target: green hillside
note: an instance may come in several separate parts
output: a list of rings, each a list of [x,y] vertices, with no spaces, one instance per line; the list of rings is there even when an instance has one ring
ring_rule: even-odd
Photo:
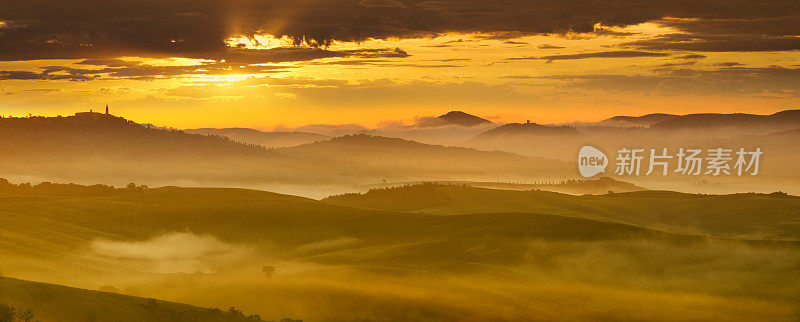
[[[75,288],[52,284],[28,281],[0,276],[0,321],[11,322],[11,310],[26,312],[36,321],[58,321],[62,322],[77,321],[209,321],[229,322],[264,321],[256,315],[245,315],[240,311],[232,307],[225,311],[215,308],[204,308],[178,303],[112,293]],[[18,320],[22,320],[18,313],[12,315]],[[285,319],[290,322],[295,320]]]
[[[507,191],[431,184],[328,199],[324,201],[252,190],[183,188],[176,187],[115,189],[11,186],[0,192],[0,271],[6,276],[93,289],[110,286],[125,294],[157,298],[204,307],[236,307],[272,321],[287,316],[313,320],[414,320],[437,321],[468,320],[659,320],[663,318],[705,320],[797,320],[796,302],[800,295],[800,245],[777,237],[796,236],[797,206],[793,197],[760,195],[700,196],[663,192],[644,192],[582,197],[546,192]],[[686,218],[704,218],[706,223],[731,221],[720,229],[684,234],[648,226],[675,227]],[[717,238],[740,230],[752,235],[755,227],[766,233],[760,240]],[[383,210],[332,204],[368,200],[379,200],[371,207],[403,210]],[[750,204],[755,215],[737,210]],[[708,205],[725,206],[714,213]]]
[[[364,194],[348,194],[329,197],[323,201],[334,204],[385,210],[413,211],[439,215],[504,212],[523,213],[544,213],[578,217],[634,225],[683,234],[708,235],[727,238],[800,241],[800,198],[781,194],[698,195],[663,191],[642,191],[601,195],[576,196],[544,191],[515,191],[448,185],[424,184],[372,190]]]
[[[166,232],[181,231],[212,235],[226,242],[268,244],[279,247],[270,250],[288,257],[314,255],[316,260],[347,261],[373,266],[406,265],[445,265],[453,267],[478,262],[514,261],[524,254],[513,247],[534,239],[571,240],[614,240],[624,238],[655,238],[667,240],[693,240],[697,237],[668,234],[631,225],[560,216],[531,211],[526,213],[501,210],[466,212],[457,216],[430,216],[423,214],[383,211],[337,206],[299,197],[242,189],[212,189],[166,187],[151,189],[117,189],[98,195],[76,196],[0,193],[1,218],[5,233],[0,238],[6,256],[39,254],[43,257],[65,255],[80,249],[81,245],[95,238],[127,240],[146,239]],[[303,250],[298,255],[296,247],[322,241],[339,239],[344,235],[374,247],[387,247],[391,251],[363,254],[317,253]],[[510,246],[508,250],[495,251],[502,257],[481,259],[479,253],[473,253],[474,258],[463,258],[464,253],[488,240]]]

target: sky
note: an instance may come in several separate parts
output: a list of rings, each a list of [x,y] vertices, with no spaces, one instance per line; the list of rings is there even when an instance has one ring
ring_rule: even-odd
[[[217,127],[287,128],[309,124],[360,124],[373,127],[393,123],[412,124],[416,118],[460,110],[499,122],[531,121],[541,123],[595,121],[616,115],[640,115],[657,112],[681,114],[707,112],[768,114],[800,106],[800,4],[797,0],[743,1],[628,1],[537,1],[505,0],[493,1],[303,0],[295,1],[217,0],[26,0],[0,0],[0,116],[63,115],[110,106],[111,112],[135,121],[180,128]]]

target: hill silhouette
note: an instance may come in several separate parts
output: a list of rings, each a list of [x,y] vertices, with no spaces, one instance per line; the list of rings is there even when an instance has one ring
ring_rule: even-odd
[[[430,184],[437,185],[465,186],[491,189],[524,191],[541,190],[576,195],[594,194],[599,195],[610,193],[614,193],[640,191],[649,190],[632,183],[614,179],[609,177],[600,177],[592,179],[574,179],[558,181],[536,182],[531,183],[509,182],[491,182],[469,181],[433,181],[390,183],[385,183],[375,184],[367,186],[370,190],[390,188],[405,185],[426,185]],[[417,208],[407,208],[410,209],[419,209]]]
[[[425,144],[403,139],[360,134],[338,137],[330,140],[276,150],[276,152],[298,158],[313,160],[334,156],[342,162],[342,171],[346,171],[354,166],[364,169],[375,168],[390,170],[392,174],[414,179],[427,179],[444,176],[464,178],[476,177],[505,178],[524,175],[531,176],[538,174],[565,174],[571,171],[571,164],[561,161],[527,157],[507,152],[483,151],[467,148]]]
[[[672,119],[653,124],[651,128],[661,130],[696,130],[701,132],[710,130],[710,129],[735,131],[738,134],[765,134],[795,129],[800,129],[800,110],[786,110],[769,115],[760,115],[739,113],[729,114],[718,114],[712,113],[683,115]]]
[[[679,115],[660,113],[654,113],[641,116],[615,116],[599,122],[600,125],[617,126],[622,127],[639,126],[648,127],[654,124],[681,117]]]
[[[506,151],[533,156],[565,160],[573,160],[576,149],[576,143],[585,140],[584,136],[574,127],[564,125],[560,126],[542,125],[534,123],[509,123],[476,135],[463,144],[477,149]]]
[[[443,215],[465,213],[503,213],[512,212],[557,214],[606,221],[622,223],[677,233],[708,235],[729,238],[782,240],[800,241],[800,229],[791,220],[800,214],[791,208],[800,207],[800,197],[772,194],[699,195],[664,191],[642,191],[609,194],[598,196],[575,196],[546,191],[517,191],[446,185],[424,184],[378,189],[362,194],[348,194],[330,197],[322,200],[336,204],[386,210],[417,211]]]
[[[73,116],[57,117],[0,118],[0,134],[5,139],[0,142],[0,148],[4,151],[3,158],[14,157],[20,158],[41,156],[52,159],[54,153],[66,157],[76,157],[100,154],[109,154],[137,159],[155,157],[165,157],[233,154],[234,155],[264,155],[270,153],[259,146],[241,144],[222,137],[189,134],[179,131],[150,128],[116,116],[98,113],[78,113]]]
[[[451,111],[447,113],[434,118],[423,118],[414,126],[419,127],[434,127],[450,125],[455,125],[469,127],[485,124],[489,124],[493,122],[461,111]]]
[[[200,128],[198,129],[187,129],[182,131],[190,134],[211,135],[222,136],[237,142],[253,144],[269,148],[288,147],[329,139],[329,136],[314,133],[293,131],[287,132],[267,132],[246,128]]]
[[[487,131],[475,137],[472,141],[477,141],[502,137],[523,136],[567,136],[578,135],[580,134],[576,128],[569,126],[558,126],[542,125],[535,123],[509,123]]]
[[[91,288],[108,284],[127,289],[135,286],[142,294],[179,302],[226,307],[231,304],[264,317],[296,316],[314,320],[506,320],[537,320],[540,316],[582,321],[609,318],[617,320],[644,320],[653,315],[710,320],[758,319],[768,307],[774,320],[792,320],[796,315],[794,300],[799,293],[796,265],[799,258],[796,196],[755,194],[710,196],[654,191],[596,196],[574,196],[542,191],[511,191],[431,184],[387,189],[347,199],[318,201],[299,197],[245,189],[159,188],[114,189],[113,193],[89,195],[50,195],[25,190],[0,192],[0,228],[0,270],[11,276]],[[354,207],[343,203],[369,201],[376,203]],[[414,208],[401,211],[380,210],[389,207]],[[69,301],[56,296],[45,303]],[[173,271],[151,272],[166,267]],[[265,264],[272,268],[265,277]]]
[[[563,173],[569,169],[567,163],[527,157],[501,152],[490,152],[423,144],[417,142],[360,135],[343,137],[289,148],[268,149],[253,143],[243,143],[221,136],[192,134],[176,130],[150,128],[119,117],[96,113],[81,113],[68,117],[0,118],[0,134],[7,139],[0,141],[0,176],[37,178],[41,181],[91,183],[100,182],[108,185],[123,186],[131,182],[153,186],[177,184],[252,187],[256,186],[307,183],[334,185],[351,185],[358,182],[375,183],[385,180],[401,181],[424,180],[500,180],[547,173]]]
[[[649,190],[631,183],[607,177],[600,177],[595,179],[588,179],[578,180],[574,179],[557,182],[525,184],[503,183],[468,183],[467,185],[475,187],[496,189],[513,190],[535,190],[535,189],[576,195],[591,194],[606,194],[610,192],[616,193]]]
[[[231,322],[254,322],[263,321],[258,315],[246,315],[232,307],[225,311],[215,308],[205,308],[184,304],[106,292],[82,289],[53,284],[28,281],[6,277],[0,277],[0,321],[12,322],[15,320],[6,320],[3,314],[2,306],[19,307],[30,310],[35,321],[62,321],[66,322],[91,321],[164,321]],[[295,320],[285,319],[292,322]]]

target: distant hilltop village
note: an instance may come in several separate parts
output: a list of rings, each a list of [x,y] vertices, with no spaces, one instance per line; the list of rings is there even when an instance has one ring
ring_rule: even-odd
[[[89,112],[77,112],[76,111],[75,116],[89,116],[102,115],[101,113],[95,112],[94,113],[92,109],[90,109]],[[109,107],[107,104],[105,107],[105,115],[111,115],[109,112]]]

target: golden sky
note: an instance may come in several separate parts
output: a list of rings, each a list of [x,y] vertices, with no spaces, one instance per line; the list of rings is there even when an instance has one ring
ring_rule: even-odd
[[[666,5],[663,12],[650,13],[642,9],[618,10],[635,17],[614,22],[622,13],[601,11],[596,17],[558,11],[546,27],[529,21],[550,20],[551,16],[519,17],[510,7],[472,7],[462,4],[387,0],[331,1],[354,5],[347,29],[338,24],[308,26],[305,16],[314,16],[304,8],[320,2],[303,1],[290,8],[260,8],[282,12],[280,19],[243,13],[228,6],[257,6],[251,1],[228,2],[221,11],[178,12],[168,18],[153,14],[154,30],[141,30],[144,36],[101,19],[84,22],[67,21],[72,13],[49,12],[58,18],[37,25],[34,18],[47,18],[48,10],[32,13],[19,7],[0,17],[0,85],[0,115],[68,115],[89,109],[102,110],[107,103],[113,113],[139,122],[183,128],[204,127],[251,127],[265,129],[321,123],[378,126],[387,122],[413,123],[415,118],[461,110],[499,122],[529,120],[541,123],[593,121],[616,115],[640,115],[651,113],[741,112],[767,114],[800,106],[800,37],[790,27],[798,24],[796,5],[778,2],[790,11],[750,9],[754,13],[725,9],[709,14],[705,8],[684,12]],[[186,29],[182,24],[192,25],[191,15],[223,16],[201,30]],[[418,21],[434,13],[448,19],[439,24]],[[486,10],[486,19],[458,20],[462,16],[471,17]],[[359,16],[354,10],[373,10],[371,15]],[[160,8],[142,7],[144,14]],[[118,6],[133,5],[120,0]],[[124,15],[113,21],[122,23]]]

